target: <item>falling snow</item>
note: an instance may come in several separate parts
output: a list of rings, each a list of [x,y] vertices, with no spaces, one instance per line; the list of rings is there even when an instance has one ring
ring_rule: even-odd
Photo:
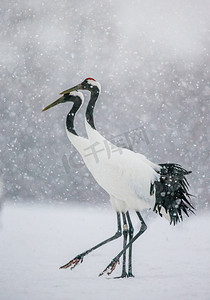
[[[97,128],[105,137],[115,141],[128,133],[141,128],[142,135],[134,135],[130,146],[134,151],[142,153],[155,163],[171,162],[181,164],[185,169],[193,171],[188,177],[191,187],[191,193],[195,196],[192,201],[199,213],[209,208],[209,172],[210,148],[209,143],[210,57],[210,21],[209,16],[210,2],[194,0],[186,1],[141,1],[99,0],[83,1],[51,0],[22,1],[2,0],[0,11],[1,34],[0,71],[1,98],[0,165],[0,213],[5,211],[1,207],[4,202],[16,203],[43,202],[50,207],[54,203],[85,203],[102,208],[109,207],[108,196],[96,183],[67,138],[65,130],[65,117],[68,112],[68,105],[62,105],[46,114],[40,112],[44,107],[59,97],[59,92],[77,84],[87,77],[93,77],[102,84],[102,93],[95,109],[95,121]],[[18,266],[33,276],[31,260],[25,261],[29,264],[26,269],[20,252],[18,257],[14,256],[13,266],[4,267],[8,275],[4,283]],[[79,134],[85,136],[84,119],[85,107],[76,119],[76,127]],[[37,264],[44,264],[46,268],[53,268],[47,261],[47,253],[43,258],[36,247]],[[148,261],[143,270],[148,276],[158,276],[158,269],[150,268]],[[23,242],[29,235],[22,226],[19,231],[23,240],[11,239],[10,243]],[[138,278],[143,277],[140,256],[135,253],[139,261]],[[61,244],[56,250],[58,260],[66,245]],[[69,277],[61,275],[65,282],[71,281],[73,277],[71,272]],[[5,230],[4,223],[7,219],[2,218],[0,235]],[[73,223],[66,232],[70,240],[72,233]],[[200,221],[207,226],[200,218],[195,218],[192,224],[198,225]],[[162,278],[168,280],[166,272],[162,270]],[[175,275],[171,272],[168,276],[178,276],[178,266]],[[7,299],[13,299],[11,290]],[[9,220],[13,220],[10,207]],[[19,281],[22,273],[16,272]],[[84,93],[87,101],[90,94]],[[28,215],[23,211],[21,218]],[[183,281],[189,275],[186,271]],[[40,218],[36,214],[35,223]],[[197,247],[198,255],[202,248]],[[40,266],[35,270],[43,271]],[[37,238],[37,243],[43,243]],[[177,289],[173,284],[172,289]]]
[[[188,1],[184,4],[180,1],[174,3],[166,1],[156,2],[131,1],[123,3],[119,1],[64,1],[3,1],[1,7],[1,121],[1,178],[4,184],[4,196],[17,201],[27,199],[42,200],[49,199],[63,201],[91,201],[97,197],[107,199],[106,195],[99,189],[85,167],[77,168],[71,162],[74,149],[67,139],[64,128],[65,117],[68,109],[66,105],[50,112],[47,117],[40,112],[42,108],[57,98],[60,91],[80,82],[86,77],[95,77],[102,85],[102,94],[95,113],[96,124],[101,133],[108,138],[144,126],[149,142],[141,141],[133,146],[134,150],[144,154],[155,163],[176,162],[193,171],[191,178],[192,192],[196,197],[198,206],[205,207],[208,200],[208,181],[209,147],[208,142],[210,82],[209,70],[210,66],[209,53],[210,38],[209,2]],[[84,135],[84,113],[77,117],[77,127],[79,132]],[[71,171],[67,174],[62,160],[65,155]],[[88,186],[82,183],[88,179]]]

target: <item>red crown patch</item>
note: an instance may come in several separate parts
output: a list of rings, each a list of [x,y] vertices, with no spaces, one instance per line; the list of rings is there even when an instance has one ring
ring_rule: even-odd
[[[84,80],[88,81],[86,80],[91,80],[96,81],[94,78],[87,78]]]

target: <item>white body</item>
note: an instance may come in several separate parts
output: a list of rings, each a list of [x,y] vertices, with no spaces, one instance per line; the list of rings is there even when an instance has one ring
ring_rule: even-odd
[[[67,130],[67,135],[69,139],[81,155],[87,167],[97,182],[110,196],[110,200],[113,207],[116,211],[125,212],[130,209],[139,210],[146,208],[154,208],[155,196],[150,194],[150,188],[152,183],[160,177],[155,170],[160,170],[159,166],[154,164],[148,160],[142,155],[124,148],[120,148],[115,146],[109,142],[95,130],[86,122],[86,128],[88,136],[88,139],[77,136],[71,133]],[[96,142],[97,144],[96,149],[97,159],[91,151]]]
[[[160,170],[160,166],[154,164],[148,160],[142,155],[124,148],[117,147],[108,141],[89,125],[86,120],[85,124],[89,140],[93,144],[97,142],[98,148],[99,149],[105,148],[104,144],[109,145],[110,152],[108,154],[106,150],[98,153],[99,158],[99,162],[95,165],[92,173],[97,182],[109,193],[111,202],[114,209],[118,211],[126,211],[130,209],[139,210],[146,208],[153,208],[155,203],[155,196],[150,194],[151,183],[160,178],[156,171]]]

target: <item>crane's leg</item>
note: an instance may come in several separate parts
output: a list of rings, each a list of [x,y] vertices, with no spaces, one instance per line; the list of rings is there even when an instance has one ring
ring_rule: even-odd
[[[113,272],[116,267],[117,263],[118,263],[120,258],[123,254],[133,243],[139,236],[143,234],[143,233],[147,228],[147,227],[141,215],[137,210],[136,212],[141,222],[141,226],[139,231],[131,240],[121,252],[113,259],[112,260],[110,264],[105,268],[103,272],[99,274],[99,276],[104,275],[102,274],[107,273],[109,275]]]
[[[128,227],[126,219],[126,217],[125,213],[122,213],[123,225],[123,250],[126,247],[127,243],[128,231]],[[115,278],[123,278],[128,276],[126,270],[126,250],[123,254],[123,261],[122,272],[121,276]]]
[[[60,267],[60,269],[65,269],[69,267],[72,269],[78,265],[78,263],[82,263],[83,261],[84,256],[85,256],[94,250],[108,243],[109,242],[118,238],[122,235],[121,221],[120,217],[120,213],[118,211],[117,213],[117,227],[118,225],[117,232],[113,236],[101,242],[93,247],[82,253],[78,255],[73,259],[71,260],[66,264]]]
[[[128,231],[128,227],[126,219],[125,213],[122,213],[123,223],[123,249],[126,247],[127,243]],[[127,277],[126,266],[126,250],[123,254],[123,264],[121,277]]]
[[[132,273],[132,244],[131,242],[129,249],[128,264],[128,277],[134,277],[134,275]],[[128,233],[129,231],[129,243],[132,240],[133,236],[134,230],[131,220],[129,212],[127,210],[126,215],[128,221],[129,229]]]

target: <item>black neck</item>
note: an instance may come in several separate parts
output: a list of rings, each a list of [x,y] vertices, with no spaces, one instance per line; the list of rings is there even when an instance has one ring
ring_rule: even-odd
[[[70,132],[75,135],[77,135],[76,131],[74,129],[74,119],[76,114],[80,107],[82,103],[81,98],[79,97],[75,97],[74,104],[72,108],[68,114],[66,120],[66,126],[69,132]]]
[[[91,91],[91,95],[90,100],[87,107],[86,112],[86,119],[90,126],[94,129],[96,129],[94,123],[93,113],[94,111],[95,105],[99,95],[99,89],[96,87],[94,87]]]

